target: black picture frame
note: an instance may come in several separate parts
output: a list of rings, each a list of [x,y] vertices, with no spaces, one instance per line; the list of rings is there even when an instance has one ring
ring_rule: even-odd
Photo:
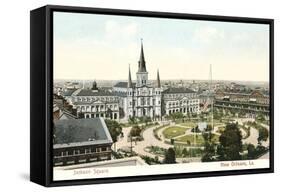
[[[155,180],[170,179],[203,177],[235,175],[265,173],[274,173],[274,19],[236,17],[209,15],[203,15],[179,13],[157,12],[130,10],[108,9],[98,8],[46,5],[46,6],[30,11],[30,88],[30,151],[30,180],[41,185],[51,187],[55,186],[74,185],[89,184],[110,183]],[[162,18],[187,19],[198,20],[248,23],[269,24],[270,28],[270,62],[270,114],[270,168],[243,170],[235,170],[206,172],[186,173],[155,175],[120,177],[59,181],[53,181],[52,176],[52,110],[53,60],[53,11],[65,12],[88,13],[111,15],[130,16],[140,16]]]

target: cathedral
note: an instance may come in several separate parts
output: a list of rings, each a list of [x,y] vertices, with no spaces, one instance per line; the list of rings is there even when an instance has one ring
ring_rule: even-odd
[[[162,103],[161,98],[162,89],[161,87],[160,80],[159,71],[157,71],[157,77],[156,84],[152,84],[148,79],[148,72],[146,68],[146,65],[143,48],[143,44],[141,41],[141,46],[140,57],[138,63],[138,70],[136,73],[136,82],[134,83],[132,82],[130,66],[129,68],[128,81],[126,82],[119,82],[113,87],[113,91],[118,94],[122,98],[120,101],[120,107],[122,107],[124,111],[124,119],[128,119],[131,117],[140,117],[147,116],[153,119],[157,119],[161,117],[161,107]]]
[[[136,81],[132,81],[131,71],[129,66],[128,79],[126,82],[119,82],[113,86],[113,90],[110,91],[98,88],[97,84],[94,80],[93,85],[90,89],[72,87],[68,87],[63,91],[62,95],[67,102],[77,111],[76,118],[95,118],[99,117],[111,119],[119,121],[120,119],[127,120],[133,117],[149,117],[153,120],[159,120],[164,116],[170,115],[178,112],[187,115],[191,113],[199,113],[200,111],[198,94],[193,90],[183,87],[169,87],[164,89],[161,85],[159,71],[157,69],[156,80],[152,81],[148,79],[148,72],[147,70],[143,47],[143,43],[141,41],[140,57],[138,63],[138,69],[136,73]]]

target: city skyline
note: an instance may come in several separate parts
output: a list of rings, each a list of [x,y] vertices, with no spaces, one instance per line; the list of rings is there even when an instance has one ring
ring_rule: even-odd
[[[248,81],[269,82],[269,25],[255,24],[184,20],[165,19],[138,17],[126,17],[89,14],[67,13],[54,13],[54,79],[74,79],[85,80],[89,79],[104,80],[117,80],[126,79],[128,75],[129,64],[130,64],[133,82],[136,79],[135,76],[137,69],[140,51],[140,39],[144,38],[144,53],[150,80],[156,80],[157,69],[159,69],[161,80],[208,80],[209,76],[209,66],[212,64],[214,80],[237,81]],[[254,70],[254,74],[248,72]]]

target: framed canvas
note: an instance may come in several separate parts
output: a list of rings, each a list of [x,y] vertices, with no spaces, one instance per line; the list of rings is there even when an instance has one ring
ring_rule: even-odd
[[[53,186],[168,179],[261,173],[273,173],[273,130],[273,107],[273,20],[269,19],[156,12],[47,5],[31,11],[31,106],[30,177],[31,181],[46,186]]]

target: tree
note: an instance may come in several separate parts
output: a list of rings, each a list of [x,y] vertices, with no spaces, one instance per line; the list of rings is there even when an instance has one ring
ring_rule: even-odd
[[[166,151],[165,156],[163,162],[163,163],[170,164],[176,163],[176,157],[175,152],[173,148],[170,148]]]
[[[200,133],[201,132],[199,128],[198,129],[198,125],[196,126],[195,127],[191,129],[191,132],[195,133],[193,132],[197,133]]]
[[[207,162],[214,161],[215,159],[215,145],[213,141],[212,142],[213,138],[214,135],[209,132],[205,132],[207,133],[203,133],[202,135],[204,139],[204,148],[203,155],[201,159],[202,162]]]
[[[171,114],[170,113],[169,118],[173,119],[174,122],[176,119],[183,119],[184,117],[183,113],[179,112],[176,112]]]
[[[207,127],[205,129],[206,132],[210,132],[214,129],[213,128],[211,124],[207,124]]]
[[[249,158],[247,159],[254,159],[256,156],[256,150],[254,145],[252,144],[248,144],[247,149],[248,153],[247,157]]]
[[[145,116],[143,120],[146,126],[147,125],[148,125],[149,122],[153,122],[152,121],[151,117]]]
[[[118,138],[119,135],[124,133],[122,133],[122,128],[120,124],[116,121],[108,119],[105,119],[105,122],[109,131],[114,144],[114,148],[116,147],[115,143],[117,142]]]
[[[241,110],[240,112],[239,110],[238,117],[243,118],[241,117],[245,117],[246,113],[246,111]]]
[[[137,122],[135,117],[131,117],[131,115],[128,120],[128,123],[132,125],[132,124],[136,124]]]
[[[261,141],[266,141],[268,139],[269,133],[267,129],[263,127],[262,126],[259,130],[259,132],[258,143],[261,144]]]
[[[225,130],[224,130],[219,138],[219,141],[220,143],[217,150],[219,160],[241,160],[241,157],[240,152],[242,152],[242,135],[238,127],[238,123],[230,123],[232,124],[227,124]]]
[[[258,115],[257,113],[256,120],[263,121],[261,122],[265,121],[265,118],[263,114],[259,113]]]
[[[187,113],[187,117],[189,121],[191,117],[190,113]]]
[[[186,157],[188,156],[188,152],[186,148],[184,148],[182,152],[182,154],[185,158]]]
[[[131,130],[130,132],[130,136],[134,137],[139,136],[140,136],[141,130],[141,129],[138,125],[134,125]]]
[[[213,114],[213,118],[216,119],[221,119],[221,117],[218,110],[216,110],[218,109],[214,110]]]

